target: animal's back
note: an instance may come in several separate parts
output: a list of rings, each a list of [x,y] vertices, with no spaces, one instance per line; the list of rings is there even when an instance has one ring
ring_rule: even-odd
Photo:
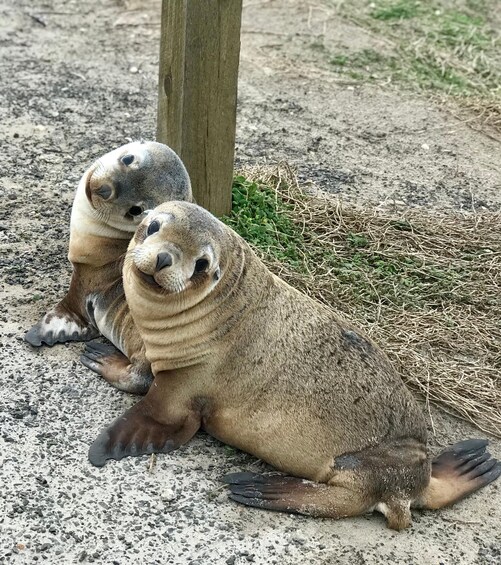
[[[412,438],[424,444],[426,440],[426,425],[420,409],[383,352],[360,331],[327,308],[294,289],[275,276],[265,283],[268,287],[259,302],[240,324],[222,367],[219,385],[227,390],[224,403],[228,407],[220,413],[226,422],[234,418],[242,424],[237,434],[241,448],[252,452],[284,470],[298,474],[296,452],[302,452],[300,467],[307,459],[312,470],[321,467],[338,455],[359,450],[396,438]],[[252,411],[240,410],[239,406],[253,406]],[[220,438],[234,444],[229,437]],[[270,441],[263,441],[264,434]]]

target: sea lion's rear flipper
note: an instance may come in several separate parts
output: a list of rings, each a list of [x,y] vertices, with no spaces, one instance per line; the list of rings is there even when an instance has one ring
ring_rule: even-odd
[[[85,341],[90,340],[98,336],[99,332],[85,319],[79,314],[74,312],[65,305],[64,300],[52,309],[35,325],[25,334],[24,340],[33,346],[38,347],[44,344],[51,346],[57,343],[63,343],[71,341]]]
[[[468,440],[455,444],[444,451],[432,461],[432,469],[430,482],[414,506],[435,509],[451,505],[496,480],[501,474],[501,463],[491,457],[490,453],[486,452],[487,440]]]
[[[222,479],[230,488],[230,498],[244,505],[281,512],[296,513],[320,517],[337,518],[360,515],[370,510],[375,504],[369,497],[364,497],[360,488],[354,483],[352,488],[342,485],[331,485],[313,482],[293,477],[276,474],[261,475],[247,472],[240,472],[227,475]]]
[[[200,416],[187,410],[183,412],[177,407],[176,417],[165,414],[159,414],[159,409],[153,406],[161,406],[156,401],[156,391],[150,391],[147,396],[127,411],[107,428],[102,431],[90,447],[88,456],[91,463],[96,466],[100,467],[104,465],[108,459],[119,460],[128,456],[136,456],[154,453],[168,453],[190,440],[200,427]]]
[[[135,394],[142,395],[146,394],[153,380],[153,376],[149,364],[145,363],[132,362],[114,346],[110,344],[104,344],[96,341],[92,341],[86,344],[85,349],[79,360],[88,368],[100,375],[108,382],[120,390]]]

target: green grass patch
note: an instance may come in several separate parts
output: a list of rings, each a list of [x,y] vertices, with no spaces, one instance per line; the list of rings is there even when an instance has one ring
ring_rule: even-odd
[[[471,300],[467,295],[455,294],[461,280],[461,271],[455,268],[423,263],[423,261],[406,255],[390,256],[377,252],[369,246],[366,250],[354,252],[351,257],[325,254],[325,265],[336,278],[340,287],[345,285],[350,289],[351,299],[359,308],[364,305],[376,303],[398,307],[404,307],[409,310],[430,309],[442,308],[451,302],[460,303],[467,303]]]
[[[418,15],[420,8],[420,3],[412,0],[401,0],[397,2],[385,2],[371,12],[371,16],[376,19],[384,21],[407,19],[413,18]]]
[[[470,83],[447,65],[439,65],[437,61],[426,53],[417,57],[412,57],[404,65],[397,57],[389,56],[384,56],[370,49],[365,49],[350,55],[336,55],[330,59],[330,63],[339,68],[339,72],[344,73],[352,79],[370,81],[391,79],[410,86],[417,85],[428,90],[440,91],[457,94],[468,92]]]
[[[380,68],[383,65],[389,65],[390,59],[371,49],[363,49],[363,50],[347,55],[342,54],[336,55],[330,58],[330,64],[341,67],[347,67],[359,69],[363,68],[376,67]]]
[[[375,302],[413,309],[426,308],[434,309],[450,303],[470,303],[472,299],[468,292],[463,293],[461,281],[467,274],[463,268],[417,257],[411,253],[406,254],[400,247],[396,252],[390,249],[394,239],[406,239],[408,233],[416,234],[416,229],[407,219],[397,218],[388,223],[388,242],[375,239],[370,230],[372,226],[368,224],[367,231],[355,229],[348,223],[327,240],[313,227],[299,221],[294,206],[264,181],[247,179],[243,176],[236,176],[233,185],[233,208],[231,214],[222,220],[234,229],[266,259],[275,261],[297,275],[315,273],[321,277],[331,274],[331,291],[339,295],[349,296],[349,301],[352,306],[363,310],[364,306]]]
[[[480,49],[489,48],[491,41],[491,36],[485,28],[485,22],[483,18],[479,16],[472,16],[463,12],[451,11],[444,14],[439,20],[439,24],[436,31],[436,42],[445,46],[449,46],[454,48],[464,46],[474,47]]]
[[[223,217],[222,220],[240,234],[247,242],[278,260],[296,267],[301,266],[301,256],[304,246],[303,238],[296,228],[290,216],[291,206],[282,200],[273,190],[262,183],[248,180],[242,176],[236,176],[233,183],[232,196],[232,212],[230,216]]]
[[[441,65],[432,57],[426,55],[422,57],[413,57],[410,61],[410,68],[408,72],[400,70],[399,73],[406,73],[405,78],[409,81],[415,80],[421,87],[429,90],[442,91],[452,93],[463,94],[468,92],[469,84],[467,80],[458,74],[447,64]]]

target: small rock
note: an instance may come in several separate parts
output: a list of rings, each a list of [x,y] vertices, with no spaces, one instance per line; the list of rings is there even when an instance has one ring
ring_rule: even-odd
[[[161,492],[161,499],[167,502],[171,502],[176,499],[176,495],[174,491],[174,490],[167,488]]]

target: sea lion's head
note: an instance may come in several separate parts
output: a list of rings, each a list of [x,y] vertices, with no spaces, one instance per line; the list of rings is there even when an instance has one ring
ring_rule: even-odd
[[[231,230],[204,209],[194,204],[183,202],[167,202],[152,210],[141,223],[130,243],[124,266],[124,280],[131,281],[145,289],[164,295],[183,295],[184,301],[195,303],[200,301],[216,287],[223,276],[232,244]]]
[[[106,154],[96,161],[85,174],[85,188],[86,196],[97,217],[106,224],[125,231],[134,232],[147,211],[168,200],[193,201],[189,176],[182,162],[176,153],[167,146],[156,142],[132,142]]]

